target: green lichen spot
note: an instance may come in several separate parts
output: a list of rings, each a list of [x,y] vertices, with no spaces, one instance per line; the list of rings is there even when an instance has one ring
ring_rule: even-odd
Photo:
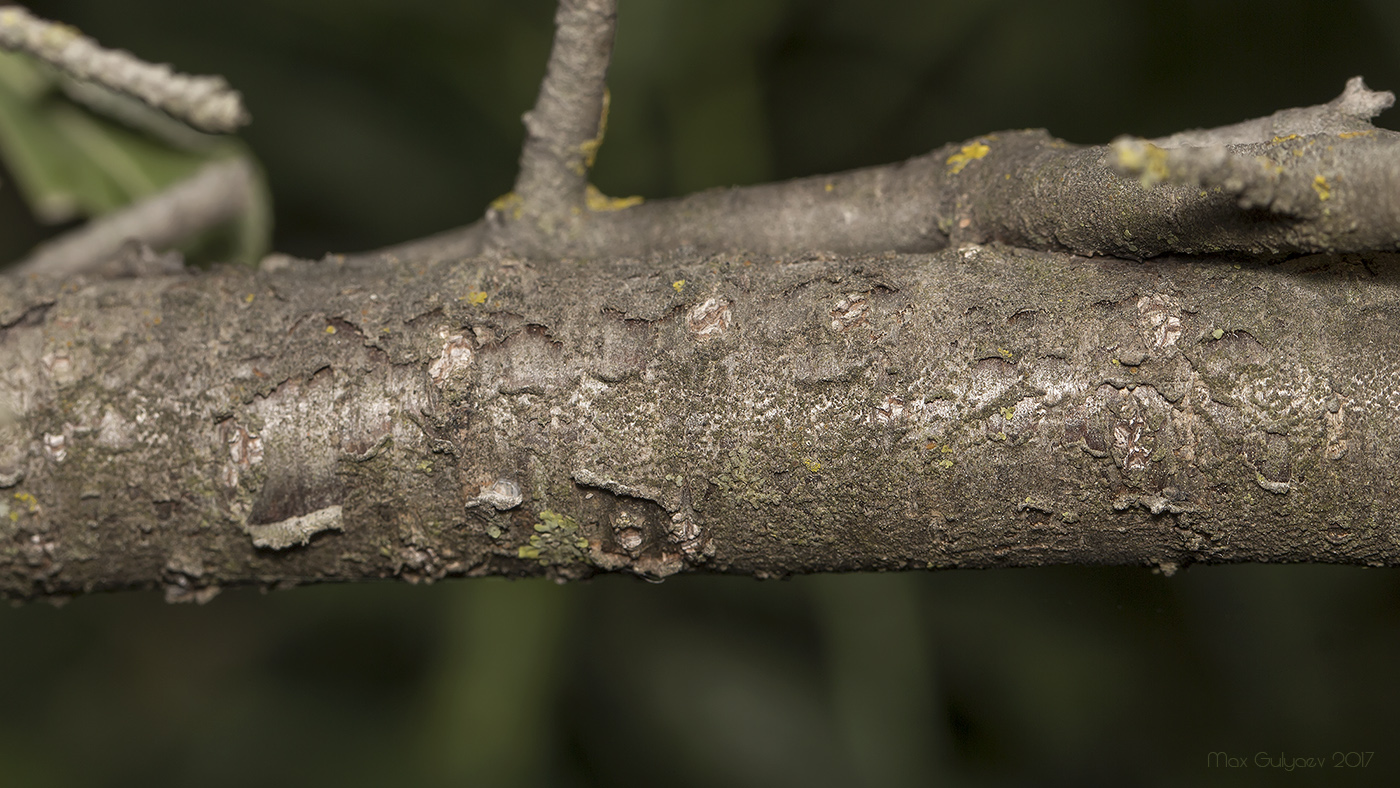
[[[571,564],[588,561],[588,541],[573,518],[548,510],[540,511],[540,522],[533,526],[535,533],[529,538],[528,543],[519,547],[517,553],[519,558],[538,561],[542,566]]]
[[[1222,338],[1224,333],[1222,329],[1217,328],[1211,333],[1212,339],[1218,340]]]
[[[686,284],[686,280],[682,279],[672,282],[672,286],[678,294],[682,291]]]

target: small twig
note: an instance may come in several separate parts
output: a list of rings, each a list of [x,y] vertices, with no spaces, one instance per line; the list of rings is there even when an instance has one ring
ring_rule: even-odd
[[[535,107],[523,116],[527,134],[520,160],[520,170],[514,189],[521,215],[535,220],[548,234],[584,209],[588,171],[601,141],[602,118],[606,100],[605,79],[613,43],[616,19],[616,0],[561,0],[555,19],[556,32],[546,72]]]
[[[20,6],[0,7],[0,48],[22,52],[50,64],[77,79],[88,81],[137,98],[201,130],[211,132],[230,132],[248,123],[251,118],[244,108],[239,93],[230,89],[226,81],[219,76],[194,76],[176,73],[168,66],[147,63],[124,51],[105,49],[73,28],[39,19]]]
[[[31,256],[11,270],[23,274],[72,275],[99,268],[129,241],[136,240],[157,249],[167,248],[200,232],[230,220],[246,212],[254,198],[253,174],[249,162],[241,157],[208,164],[193,176],[161,192],[101,218],[39,246]]]
[[[1353,77],[1339,97],[1323,105],[1279,111],[1269,116],[1216,129],[1186,132],[1150,141],[1125,137],[1114,141],[1109,163],[1119,174],[1138,178],[1144,187],[1162,185],[1210,190],[1232,197],[1241,210],[1265,210],[1292,223],[1280,225],[1291,238],[1278,233],[1270,246],[1279,251],[1390,249],[1400,243],[1400,207],[1395,188],[1400,181],[1400,134],[1374,127],[1369,120],[1396,102],[1393,93],[1367,89],[1361,77]]]
[[[59,87],[68,98],[94,112],[115,120],[129,127],[145,133],[177,149],[188,151],[208,151],[225,140],[222,136],[200,131],[186,123],[148,105],[139,99],[92,82],[64,77],[59,82]]]

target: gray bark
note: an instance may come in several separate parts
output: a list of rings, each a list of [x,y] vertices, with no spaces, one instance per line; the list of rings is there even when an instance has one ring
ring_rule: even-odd
[[[1313,255],[1278,264],[1166,258],[1139,263],[971,244],[929,255],[758,257],[683,253],[640,260],[528,261],[507,257],[340,258],[138,279],[9,278],[0,293],[0,593],[18,598],[160,584],[171,598],[208,598],[221,585],[500,573],[575,578],[606,570],[661,577],[680,571],[736,572],[762,577],[809,571],[1123,563],[1173,569],[1195,561],[1327,561],[1375,565],[1400,563],[1396,462],[1400,459],[1400,268],[1395,254]]]

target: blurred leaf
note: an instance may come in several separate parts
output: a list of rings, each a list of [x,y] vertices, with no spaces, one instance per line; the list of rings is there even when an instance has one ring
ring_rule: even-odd
[[[0,53],[4,78],[0,80],[0,154],[11,169],[28,204],[40,220],[53,223],[104,213],[150,194],[194,172],[206,157],[171,149],[134,132],[80,110],[52,89],[54,83],[20,55]]]
[[[170,133],[171,120],[155,110],[78,87],[60,92],[58,80],[45,68],[22,55],[0,52],[0,153],[29,209],[40,222],[53,224],[102,215],[159,192],[197,172],[209,160],[235,155],[251,157],[246,146],[234,138]],[[267,249],[271,231],[270,193],[260,172],[253,201],[235,226],[213,229],[183,245],[198,259],[257,260]],[[69,99],[88,96],[101,107],[120,112],[123,123],[99,116]]]

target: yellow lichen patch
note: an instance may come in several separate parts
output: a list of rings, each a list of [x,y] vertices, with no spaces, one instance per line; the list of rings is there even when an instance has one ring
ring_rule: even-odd
[[[580,151],[584,157],[581,163],[574,167],[576,173],[580,175],[586,174],[587,170],[592,168],[596,160],[596,156],[605,136],[610,105],[610,92],[606,87],[603,96],[598,128],[596,136],[580,145]]]
[[[518,220],[521,217],[523,209],[523,199],[513,192],[508,192],[492,201],[488,209],[503,213],[509,213],[512,219]]]
[[[587,184],[585,191],[585,202],[589,210],[597,212],[621,210],[643,203],[643,198],[639,196],[632,196],[624,198],[615,198],[606,196],[592,184]]]
[[[29,513],[34,513],[38,511],[38,503],[36,498],[32,494],[25,492],[16,492],[13,496],[16,501],[26,506]]]
[[[327,325],[325,328],[325,334],[336,334],[336,328],[332,325]]]
[[[1318,195],[1320,200],[1324,201],[1330,198],[1331,194],[1331,188],[1324,176],[1319,175],[1314,178],[1312,186],[1314,190]]]
[[[834,184],[831,182],[827,182],[824,187],[825,191],[829,193],[834,190]]]
[[[956,174],[961,172],[971,161],[983,158],[990,152],[990,147],[980,142],[971,145],[963,146],[959,152],[950,156],[946,161],[952,173]]]
[[[1345,132],[1339,133],[1339,137],[1343,139],[1350,139],[1365,136],[1369,136],[1375,133],[1371,130],[1362,130],[1364,131]]]
[[[822,466],[820,462],[809,458],[804,458],[802,461],[804,465],[810,472],[815,473],[819,472]]]
[[[1128,144],[1114,146],[1118,156],[1118,165],[1122,170],[1140,173],[1139,180],[1145,188],[1168,179],[1169,171],[1166,151],[1150,143],[1143,143],[1139,146]]]
[[[488,293],[481,291],[470,291],[465,298],[470,304],[479,305],[485,303],[488,297]]]
[[[1297,139],[1299,135],[1295,134],[1291,134],[1284,136],[1275,136],[1268,144],[1275,145],[1292,140]]]
[[[686,284],[686,280],[681,279],[674,281],[671,285],[676,292],[679,293],[683,290]]]

